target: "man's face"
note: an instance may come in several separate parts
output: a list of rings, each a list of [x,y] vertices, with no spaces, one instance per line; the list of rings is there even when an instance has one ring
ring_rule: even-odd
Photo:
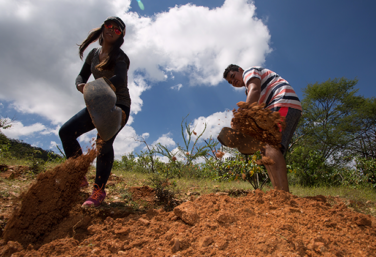
[[[226,79],[232,86],[237,87],[239,88],[244,86],[244,84],[242,76],[242,72],[238,71],[230,71],[227,75]]]

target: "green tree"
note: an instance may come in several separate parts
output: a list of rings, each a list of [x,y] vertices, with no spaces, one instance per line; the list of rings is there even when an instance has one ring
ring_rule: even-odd
[[[347,147],[350,152],[354,155],[359,156],[363,158],[370,158],[376,160],[376,98],[369,98],[371,99],[366,98],[362,106],[359,111],[359,116],[362,122],[359,130],[355,132],[353,136],[356,140],[351,141]]]
[[[349,80],[345,78],[335,79],[330,79],[320,84],[309,84],[304,91],[304,98],[302,101],[303,114],[298,128],[296,138],[301,142],[294,142],[301,146],[307,146],[311,152],[313,150],[318,152],[324,160],[332,159],[336,160],[348,152],[348,145],[358,139],[358,134],[363,128],[366,115],[363,109],[368,100],[361,96],[356,95],[358,90],[354,88],[358,80]]]
[[[6,129],[11,127],[12,126],[11,122],[13,122],[7,118],[3,118],[5,119],[0,119],[0,129]]]
[[[309,84],[304,90],[304,97],[302,101],[303,114],[289,149],[286,162],[296,168],[301,176],[300,178],[301,184],[310,185],[321,183],[319,179],[331,176],[333,172],[343,168],[348,162],[353,160],[355,156],[370,157],[375,158],[376,134],[375,135],[376,114],[376,102],[374,98],[366,98],[357,94],[358,89],[355,88],[358,81],[344,78],[338,78],[334,79],[330,79],[322,83]]]

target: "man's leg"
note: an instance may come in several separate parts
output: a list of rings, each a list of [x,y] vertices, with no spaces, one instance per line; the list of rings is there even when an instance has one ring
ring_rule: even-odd
[[[266,144],[265,149],[265,156],[270,158],[270,159],[274,161],[274,164],[265,165],[266,169],[267,169],[268,175],[271,180],[272,184],[275,189],[282,190],[289,192],[289,189],[287,177],[287,172],[286,163],[283,155],[281,151],[280,150]]]
[[[275,111],[279,111],[281,115],[285,117],[286,124],[286,128],[282,133],[282,141],[281,143],[282,149],[278,149],[267,145],[262,153],[267,157],[268,157],[274,161],[274,165],[265,165],[268,172],[269,177],[271,180],[272,184],[275,189],[283,190],[289,192],[289,188],[288,184],[287,175],[286,160],[285,162],[284,154],[287,150],[290,142],[298,124],[299,120],[301,116],[301,111],[296,109],[288,108],[279,108]]]

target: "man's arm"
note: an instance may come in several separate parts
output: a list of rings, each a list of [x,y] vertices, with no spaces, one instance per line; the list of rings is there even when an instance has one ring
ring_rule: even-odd
[[[250,104],[255,102],[257,103],[260,97],[261,91],[261,81],[259,78],[253,77],[255,78],[252,78],[248,81],[246,86],[248,89],[248,93],[246,101],[246,103]]]

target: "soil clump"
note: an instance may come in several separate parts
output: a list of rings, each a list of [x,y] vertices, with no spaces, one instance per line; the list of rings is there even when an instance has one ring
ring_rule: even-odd
[[[238,110],[233,110],[234,117],[232,120],[233,125],[233,129],[242,133],[250,136],[256,139],[262,143],[266,143],[272,146],[279,148],[282,139],[282,135],[281,131],[285,128],[286,124],[283,116],[282,118],[279,112],[273,112],[269,109],[265,109],[265,104],[258,105],[257,103],[248,104],[245,102],[238,102]]]

